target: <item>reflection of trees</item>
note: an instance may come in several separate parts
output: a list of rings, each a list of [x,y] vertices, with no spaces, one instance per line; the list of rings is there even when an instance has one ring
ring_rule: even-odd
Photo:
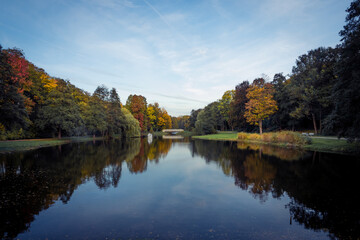
[[[148,140],[144,138],[142,139],[141,140],[140,149],[137,155],[132,159],[127,160],[127,164],[130,172],[135,173],[141,173],[145,171],[146,171],[147,167],[148,161],[153,161],[157,163],[158,163],[160,159],[166,157],[166,156],[170,149],[172,145],[172,140],[168,140],[154,139],[150,145],[147,141]]]
[[[0,185],[1,189],[0,202],[0,238],[15,238],[18,234],[27,230],[34,219],[34,215],[49,207],[57,200],[67,203],[78,186],[83,183],[92,179],[100,189],[105,189],[111,186],[117,187],[121,177],[123,161],[127,163],[130,172],[140,173],[146,170],[148,160],[157,162],[168,153],[172,145],[172,140],[164,141],[156,139],[149,145],[146,140],[137,138],[125,141],[116,141],[76,143],[50,148],[45,148],[31,151],[0,155]]]
[[[268,162],[261,159],[261,155],[258,153],[247,154],[244,164],[244,170],[245,170],[244,174],[246,178],[246,186],[251,186],[250,190],[255,197],[259,197],[263,201],[265,201],[267,195],[272,189],[272,184],[274,179],[276,175],[276,168]]]
[[[215,162],[222,170],[226,175],[234,177],[236,185],[245,190],[248,190],[253,196],[262,200],[266,200],[267,194],[272,191],[272,184],[276,174],[276,168],[262,157],[261,152],[248,150],[246,147],[243,151],[238,151],[236,143],[215,141],[194,141],[193,145],[191,145],[193,154],[198,154],[203,157],[204,157],[207,162]]]
[[[259,151],[261,153],[269,156],[273,156],[282,160],[291,161],[302,159],[305,155],[305,152],[297,149],[294,149],[268,145],[263,145],[247,143],[242,142],[238,142],[237,145],[238,149],[246,150],[246,149],[255,151]]]
[[[279,181],[275,186],[288,194],[293,199],[287,206],[293,219],[302,224],[307,228],[315,230],[324,230],[328,231],[330,236],[342,239],[359,239],[360,233],[360,209],[358,206],[360,198],[357,192],[359,180],[358,179],[358,172],[360,168],[359,159],[352,159],[348,157],[325,154],[316,154],[315,158],[310,157],[296,166],[288,169],[282,176],[279,176]],[[295,176],[289,181],[285,181],[288,175]]]
[[[50,148],[45,148],[31,151],[0,155],[0,238],[15,238],[18,234],[27,230],[34,219],[34,215],[49,207],[57,200],[67,203],[78,186],[88,180],[93,179],[97,186],[102,189],[112,186],[116,187],[120,181],[123,161],[133,157],[138,154],[140,147],[140,140],[123,141],[125,142],[116,141],[112,142],[81,143],[77,143]]]
[[[360,198],[357,193],[358,185],[358,172],[360,168],[360,163],[359,159],[324,153],[314,155],[292,149],[274,148],[270,146],[234,144],[228,142],[194,141],[190,147],[193,155],[199,155],[209,162],[214,162],[223,170],[224,174],[234,177],[236,185],[245,190],[261,201],[265,201],[270,192],[274,198],[279,198],[285,193],[291,198],[290,203],[286,206],[289,210],[292,219],[310,229],[328,232],[331,238],[346,239],[358,239],[360,235],[360,211],[358,205]]]
[[[167,140],[155,139],[148,147],[147,152],[146,150],[147,159],[150,161],[155,161],[157,164],[161,158],[165,158],[168,153],[169,152],[171,147],[174,140]]]

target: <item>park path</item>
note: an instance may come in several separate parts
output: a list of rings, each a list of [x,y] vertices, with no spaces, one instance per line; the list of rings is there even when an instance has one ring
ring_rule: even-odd
[[[337,137],[333,137],[327,136],[329,137],[324,137],[310,136],[312,138],[322,139],[337,140],[347,140],[344,138],[340,138],[340,139]]]

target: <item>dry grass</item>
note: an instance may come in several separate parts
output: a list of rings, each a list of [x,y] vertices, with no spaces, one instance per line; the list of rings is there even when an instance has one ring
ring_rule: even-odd
[[[280,132],[271,132],[262,134],[262,135],[254,133],[246,133],[242,132],[238,133],[238,140],[247,141],[245,140],[271,143],[287,144],[294,145],[305,145],[311,143],[311,139],[296,132],[288,131],[282,131]]]

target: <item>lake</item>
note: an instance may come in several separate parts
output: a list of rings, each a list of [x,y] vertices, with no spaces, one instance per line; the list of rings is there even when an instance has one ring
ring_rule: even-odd
[[[359,187],[360,161],[357,157],[237,143],[182,139],[148,139],[144,138],[119,141],[101,141],[74,143],[28,151],[0,154],[0,238],[5,239],[226,239],[360,239],[360,206]]]

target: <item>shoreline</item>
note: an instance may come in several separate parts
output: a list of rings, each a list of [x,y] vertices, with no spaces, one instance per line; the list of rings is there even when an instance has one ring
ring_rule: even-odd
[[[349,155],[360,155],[360,143],[349,143],[343,139],[339,139],[332,137],[311,137],[312,143],[304,145],[297,145],[285,143],[274,143],[261,141],[247,140],[241,140],[237,139],[237,133],[217,133],[219,134],[214,134],[198,136],[193,136],[192,139],[206,140],[213,141],[224,141],[241,142],[251,144],[256,144],[276,146],[280,147],[289,148],[294,148],[311,151],[321,152],[342,154]]]
[[[95,140],[102,140],[105,138],[101,137],[94,137],[96,138],[86,136],[84,137],[71,137],[59,139],[57,138],[48,138],[30,139],[8,140],[4,141],[0,141],[0,154],[3,153],[7,153],[19,151],[23,151],[32,150],[45,147],[57,146],[65,144],[79,142],[83,142]]]
[[[349,143],[343,139],[339,139],[332,137],[311,137],[312,143],[304,145],[299,145],[284,143],[275,143],[253,140],[241,140],[237,139],[237,133],[231,132],[226,133],[221,133],[198,136],[191,136],[191,138],[197,140],[220,141],[224,141],[241,142],[249,144],[255,144],[275,146],[280,147],[306,150],[311,151],[323,152],[350,155],[360,155],[360,143]],[[32,150],[45,147],[57,146],[69,143],[104,140],[104,137],[92,137],[86,136],[84,137],[72,137],[60,139],[54,138],[26,139],[14,140],[0,141],[0,153],[7,153],[11,152]]]

